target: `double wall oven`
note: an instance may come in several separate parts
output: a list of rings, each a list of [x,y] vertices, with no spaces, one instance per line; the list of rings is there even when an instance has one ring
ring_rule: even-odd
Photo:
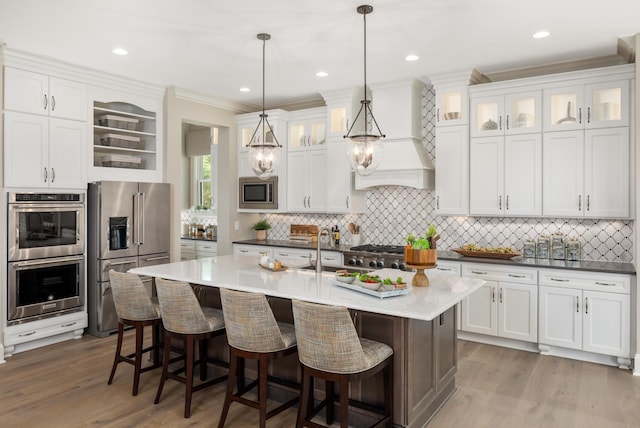
[[[8,257],[7,281],[8,289],[8,326],[56,315],[84,310],[85,268],[85,239],[84,232],[85,207],[84,194],[52,193],[8,193],[7,253]]]

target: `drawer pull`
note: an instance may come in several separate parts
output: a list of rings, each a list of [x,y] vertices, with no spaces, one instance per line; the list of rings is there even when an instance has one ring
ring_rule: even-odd
[[[568,281],[570,280],[566,279],[550,278],[551,281],[562,282],[570,282]]]
[[[472,270],[471,273],[482,275],[486,275],[487,273],[488,272],[476,271]]]
[[[17,336],[22,337],[30,336],[37,333],[36,332],[36,331],[32,331],[32,332],[20,334]]]
[[[71,323],[62,324],[61,327],[69,327],[74,325],[78,322],[69,322]]]
[[[508,275],[509,277],[518,278],[524,278],[527,276],[523,275],[509,274]]]
[[[579,296],[576,296],[576,313],[579,313],[579,306],[580,300]]]
[[[454,269],[450,268],[447,268],[437,267],[438,270],[445,271],[451,271]]]
[[[596,285],[607,286],[616,286],[616,284],[614,283],[608,283],[600,282],[596,281],[595,283]]]

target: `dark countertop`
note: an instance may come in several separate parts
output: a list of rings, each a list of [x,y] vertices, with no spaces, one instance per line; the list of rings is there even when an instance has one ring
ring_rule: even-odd
[[[180,239],[189,240],[200,241],[217,242],[217,237],[194,236],[189,235],[185,236],[181,236]]]
[[[528,258],[524,258],[520,256],[509,259],[495,259],[475,257],[466,257],[452,251],[442,251],[438,250],[438,258],[444,260],[477,263],[493,264],[518,267],[548,268],[621,274],[636,275],[636,271],[633,263],[623,262],[593,261],[588,260],[574,261],[570,261]],[[234,244],[241,244],[271,246],[306,249],[316,249],[316,243],[304,243],[285,240],[269,240],[261,241],[255,240],[251,240],[235,241]],[[322,250],[330,250],[343,252],[349,250],[351,246],[345,245],[339,245],[336,249],[324,243],[320,245]]]

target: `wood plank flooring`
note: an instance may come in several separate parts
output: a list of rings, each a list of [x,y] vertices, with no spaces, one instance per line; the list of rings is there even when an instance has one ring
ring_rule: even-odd
[[[86,334],[82,339],[65,342],[11,356],[0,368],[0,425],[10,427],[159,427],[217,426],[224,393],[224,383],[194,393],[191,419],[183,419],[184,385],[167,380],[159,405],[153,404],[160,372],[156,370],[142,375],[139,395],[131,396],[133,366],[120,364],[113,385],[106,385],[115,347],[115,336],[100,340]],[[640,426],[640,378],[616,368],[468,342],[459,341],[459,369],[456,378],[458,389],[431,422],[428,428],[461,427],[505,427],[611,428]],[[258,423],[257,411],[233,403],[227,421],[226,427],[256,427]],[[295,427],[296,411],[294,407],[269,420],[267,427]],[[129,336],[125,342],[129,345],[132,341]]]

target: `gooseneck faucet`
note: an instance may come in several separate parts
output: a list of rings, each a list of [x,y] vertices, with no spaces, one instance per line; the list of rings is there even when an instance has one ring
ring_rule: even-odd
[[[323,228],[319,230],[317,237],[316,260],[316,273],[322,273],[321,254],[321,236],[326,233],[327,236],[329,236],[329,244],[332,249],[334,246],[334,241],[330,230],[326,228]]]

